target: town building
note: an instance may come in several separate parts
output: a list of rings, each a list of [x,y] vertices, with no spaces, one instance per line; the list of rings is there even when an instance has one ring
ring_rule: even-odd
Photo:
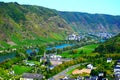
[[[38,80],[42,80],[43,79],[43,75],[39,74],[27,73],[25,73],[21,76],[23,77],[19,79],[22,80],[33,80],[37,79]]]

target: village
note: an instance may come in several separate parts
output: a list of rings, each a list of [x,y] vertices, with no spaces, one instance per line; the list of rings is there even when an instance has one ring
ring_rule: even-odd
[[[99,72],[97,73],[99,74],[94,73],[93,71],[97,70],[96,68],[98,67],[93,64],[95,63],[90,62],[92,63],[88,62],[83,62],[85,63],[80,63],[69,67],[59,73],[48,79],[49,80],[110,80],[107,77],[107,73],[103,71]],[[43,61],[44,62],[41,66],[47,67],[47,71],[49,68],[49,70],[53,70],[56,66],[63,64],[63,62],[68,62],[72,60],[73,59],[68,59],[64,58],[61,56],[56,54],[48,55],[45,53],[44,54],[44,58],[43,56],[40,60],[41,63]],[[115,67],[111,67],[113,72],[112,73],[111,75],[116,78],[115,79],[115,80],[119,80],[120,78],[120,60],[112,60],[112,58],[106,58],[105,64],[106,63],[108,65],[113,66]],[[28,73],[24,73],[23,76],[24,77],[19,79],[22,80],[33,80],[37,78],[38,79],[44,79],[45,77],[45,76],[41,74],[42,75]],[[26,63],[26,65],[33,66],[35,66],[35,64],[31,63]],[[38,78],[33,76],[36,76],[34,75],[38,76]],[[48,65],[49,64],[51,65]]]
[[[74,34],[72,34],[68,36],[67,41],[69,41],[69,44],[63,44],[58,47],[59,46],[57,46],[50,48],[49,47],[44,50],[44,54],[40,55],[39,54],[39,48],[34,48],[30,47],[23,52],[23,55],[21,52],[20,56],[24,56],[19,62],[12,64],[14,65],[10,67],[12,68],[8,68],[9,76],[10,74],[13,78],[17,77],[20,77],[20,80],[32,80],[36,79],[41,80],[105,80],[114,79],[119,80],[120,78],[120,60],[112,59],[112,57],[108,57],[104,55],[104,56],[97,53],[92,53],[96,46],[97,48],[96,41],[98,44],[98,40],[96,40],[93,37],[90,39],[87,37],[83,35],[84,36],[78,36]],[[101,35],[102,39],[107,40],[105,39],[110,38],[112,37],[104,33],[99,34]],[[82,46],[78,46],[78,49],[76,49],[76,45],[74,45],[73,46],[73,42],[75,42],[75,44],[82,43],[83,40],[85,44]],[[15,57],[15,54],[13,54],[13,56],[11,58]],[[15,49],[11,51],[18,51]],[[19,68],[22,71],[18,71]],[[70,43],[71,41],[72,43],[71,45]],[[85,45],[85,49],[84,51],[84,47]],[[7,58],[6,55],[5,58]],[[10,51],[5,51],[8,52]],[[24,69],[21,68],[23,67]],[[73,47],[75,46],[75,48]],[[62,49],[62,53],[61,51]],[[67,54],[66,52],[67,50]],[[8,63],[10,63],[9,61]],[[76,42],[77,41],[79,42]],[[61,46],[63,47],[60,47]],[[89,52],[86,52],[87,51]],[[24,54],[25,53],[27,54]],[[24,70],[25,69],[27,70]]]

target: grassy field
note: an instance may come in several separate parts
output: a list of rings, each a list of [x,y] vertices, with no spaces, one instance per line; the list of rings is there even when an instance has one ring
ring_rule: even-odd
[[[15,73],[16,74],[20,75],[20,74],[31,71],[32,68],[30,67],[23,66],[15,65],[13,68],[13,69]]]
[[[90,45],[84,46],[80,48],[78,48],[78,52],[82,51],[83,49],[83,52],[88,53],[92,53],[90,52],[94,51],[94,49],[99,45],[97,44],[92,44]]]
[[[60,54],[62,57],[73,58],[80,57],[78,56],[87,55],[85,54],[90,55],[91,55],[90,52],[91,54],[94,50],[98,45],[99,44],[90,44],[92,45],[87,45],[77,49],[72,50],[76,52],[72,53],[71,50],[63,52],[64,53]]]

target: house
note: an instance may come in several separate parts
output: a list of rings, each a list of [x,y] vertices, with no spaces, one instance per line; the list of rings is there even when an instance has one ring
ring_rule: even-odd
[[[112,62],[112,58],[107,58],[107,63],[108,63]]]
[[[102,72],[97,75],[103,77],[104,75],[104,73]]]
[[[100,72],[98,75],[98,80],[104,80],[105,74],[104,72]]]
[[[50,70],[54,69],[54,66],[49,66],[49,68]]]
[[[78,76],[76,80],[83,80],[85,78],[83,77]]]
[[[120,80],[120,74],[115,74],[115,80]]]
[[[120,65],[116,65],[116,67],[120,67]]]
[[[88,64],[87,67],[89,69],[93,69],[93,65],[92,64]]]
[[[114,73],[119,72],[120,72],[120,67],[119,66],[115,66],[114,69]]]
[[[119,74],[120,74],[119,70],[118,72],[115,72],[114,75]]]
[[[92,80],[90,78],[92,77],[89,76],[85,76],[84,79],[87,80]]]
[[[26,62],[26,65],[33,66],[34,66],[36,65],[32,62]]]
[[[90,80],[98,80],[98,76],[92,76]]]
[[[117,60],[117,64],[120,65],[120,60]]]
[[[42,80],[43,79],[43,75],[39,74],[27,73],[25,73],[21,76],[23,77],[19,79],[22,80],[33,80],[37,79],[38,80]]]
[[[54,55],[54,54],[49,57],[52,59],[57,60],[61,60],[62,56],[58,55]]]

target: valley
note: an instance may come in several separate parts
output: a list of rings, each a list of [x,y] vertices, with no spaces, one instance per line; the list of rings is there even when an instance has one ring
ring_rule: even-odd
[[[16,80],[24,80],[28,79],[33,80],[85,80],[114,80],[112,79],[119,80],[120,78],[120,32],[120,16],[116,16],[104,14],[91,14],[87,13],[75,12],[60,11],[39,6],[31,5],[22,5],[15,2],[3,3],[5,2],[0,2],[0,80],[9,80],[7,79]]]

